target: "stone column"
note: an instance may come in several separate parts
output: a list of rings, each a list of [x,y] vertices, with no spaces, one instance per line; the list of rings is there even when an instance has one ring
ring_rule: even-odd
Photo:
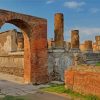
[[[87,40],[84,42],[85,52],[91,53],[92,51],[93,53],[92,41],[91,40]]]
[[[20,51],[24,50],[24,38],[18,38],[17,41],[18,47],[17,45],[17,50]]]
[[[71,33],[71,51],[76,52],[80,51],[79,50],[79,44],[80,46],[79,37],[79,30],[72,30]]]
[[[96,44],[96,52],[100,52],[100,36],[95,36]]]
[[[55,43],[55,47],[63,47],[64,45],[64,35],[63,37],[64,31],[64,18],[62,13],[57,13],[55,14],[54,23],[54,28],[55,38],[54,39]]]

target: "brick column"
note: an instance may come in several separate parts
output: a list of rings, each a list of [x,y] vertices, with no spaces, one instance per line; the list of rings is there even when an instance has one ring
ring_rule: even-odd
[[[96,52],[100,52],[100,36],[95,36],[96,44]]]
[[[34,26],[33,29],[33,33],[31,34],[30,41],[31,41],[30,44],[31,60],[31,64],[34,66],[31,68],[31,73],[32,75],[31,74],[33,84],[38,84],[45,83],[49,81],[48,78],[49,80],[48,75],[48,66],[47,62],[48,58],[47,49],[47,24],[45,21],[44,23],[40,22],[40,23]]]
[[[92,51],[93,53],[92,41],[91,40],[87,40],[84,42],[85,52],[91,53]]]
[[[71,33],[71,51],[74,52],[79,52],[79,44],[80,46],[79,37],[79,30],[72,30]]]
[[[62,13],[56,13],[55,15],[54,22],[55,22],[54,26],[55,30],[54,28],[55,38],[54,42],[55,40],[55,47],[63,47],[64,45],[64,35],[63,37],[64,31],[64,18]]]

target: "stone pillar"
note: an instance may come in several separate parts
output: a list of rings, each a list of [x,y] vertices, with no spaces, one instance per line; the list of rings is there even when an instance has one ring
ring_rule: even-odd
[[[63,37],[64,31],[64,18],[62,13],[57,13],[55,14],[54,23],[54,28],[55,38],[54,42],[55,40],[55,47],[63,47],[64,45],[64,35]]]
[[[80,51],[79,50],[79,44],[80,46],[79,37],[79,30],[72,30],[71,33],[71,51],[76,52]]]
[[[91,40],[87,40],[84,42],[85,52],[91,53],[92,51],[93,53],[92,41]]]
[[[20,51],[24,50],[24,38],[18,38],[17,41],[18,47],[17,45],[17,50]]]
[[[96,44],[96,52],[100,52],[100,36],[95,36]]]

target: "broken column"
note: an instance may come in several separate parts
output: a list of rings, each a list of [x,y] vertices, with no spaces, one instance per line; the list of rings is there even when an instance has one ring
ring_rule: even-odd
[[[79,40],[79,30],[72,30],[71,33],[71,51],[74,52],[79,52],[80,51],[79,48],[80,43]]]
[[[84,42],[85,52],[90,53],[94,52],[93,51],[92,42],[91,40],[87,40]]]
[[[95,36],[96,44],[96,52],[100,52],[100,36]]]
[[[63,47],[64,45],[64,35],[63,37],[64,31],[64,17],[62,13],[56,13],[55,15],[54,22],[54,26],[55,30],[54,28],[55,38],[54,42],[55,40],[55,47]]]

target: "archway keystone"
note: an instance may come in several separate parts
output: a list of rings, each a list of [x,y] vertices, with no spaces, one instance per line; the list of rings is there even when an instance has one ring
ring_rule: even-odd
[[[23,14],[21,14],[9,11],[4,10],[0,10],[0,26],[1,28],[3,24],[8,23],[14,24],[14,25],[18,27],[23,31],[24,39],[24,79],[25,83],[31,83],[31,82],[35,84],[39,84],[43,83],[48,82],[48,78],[47,63],[47,20],[45,19],[36,17]]]

